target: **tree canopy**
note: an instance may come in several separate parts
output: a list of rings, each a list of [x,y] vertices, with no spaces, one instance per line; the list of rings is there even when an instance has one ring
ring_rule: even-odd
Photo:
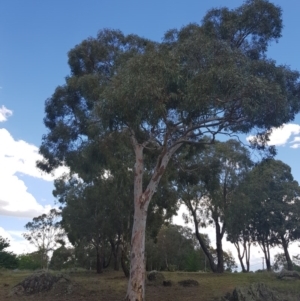
[[[17,268],[18,266],[18,260],[16,255],[11,252],[4,250],[9,247],[10,247],[10,241],[0,236],[0,268],[6,268],[10,269]]]
[[[133,35],[125,35],[117,30],[101,30],[95,38],[88,38],[72,49],[69,54],[70,75],[66,77],[65,84],[56,88],[52,96],[46,101],[44,122],[49,131],[43,138],[40,152],[45,158],[37,165],[42,169],[49,172],[59,165],[66,164],[74,172],[81,173],[85,164],[86,150],[93,149],[97,154],[95,163],[100,172],[107,168],[100,158],[106,144],[113,147],[108,141],[117,141],[123,137],[132,148],[134,155],[131,164],[134,169],[134,220],[132,232],[131,271],[126,300],[144,300],[144,288],[145,272],[144,265],[145,233],[147,209],[170,160],[184,143],[212,143],[219,134],[231,135],[241,133],[248,133],[253,130],[260,134],[256,147],[264,147],[271,129],[292,120],[299,109],[299,73],[286,66],[277,66],[276,62],[266,57],[267,46],[280,37],[282,28],[281,9],[266,0],[249,0],[236,9],[230,10],[223,8],[209,11],[204,18],[202,24],[190,24],[179,30],[173,29],[166,33],[161,43],[155,42]],[[155,156],[151,167],[144,165],[145,154],[152,150]],[[152,173],[146,183],[144,176],[146,168]]]
[[[25,239],[27,240],[37,248],[39,253],[41,257],[40,263],[42,264],[41,268],[46,268],[48,264],[48,255],[49,251],[53,251],[56,245],[58,240],[63,238],[64,233],[60,226],[58,219],[60,215],[59,211],[55,209],[51,209],[48,214],[43,214],[37,217],[34,217],[32,221],[27,223],[25,227],[28,232],[22,234]]]
[[[252,239],[260,245],[265,256],[267,269],[271,270],[270,255],[269,248],[276,245],[283,248],[289,270],[294,268],[288,250],[289,243],[300,238],[300,233],[299,229],[300,221],[300,203],[299,199],[300,193],[300,188],[298,182],[294,180],[291,172],[291,168],[280,160],[268,159],[261,162],[256,166],[252,170],[247,177],[241,188],[244,196],[248,198],[251,206],[248,211],[246,220],[249,224],[248,231]]]

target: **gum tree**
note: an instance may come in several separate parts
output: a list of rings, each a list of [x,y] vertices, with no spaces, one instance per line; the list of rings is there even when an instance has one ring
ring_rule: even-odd
[[[69,53],[69,65],[71,71],[64,85],[57,87],[54,93],[46,102],[44,122],[49,132],[44,136],[40,150],[45,159],[37,165],[42,169],[49,172],[61,164],[67,164],[75,173],[79,163],[84,161],[83,150],[91,144],[101,153],[100,146],[107,139],[117,139],[122,135],[130,142],[134,155],[132,166],[134,173],[134,217],[131,242],[130,272],[126,300],[145,300],[145,231],[148,206],[173,155],[186,143],[206,143],[209,136],[209,143],[213,142],[217,134],[249,133],[253,128],[262,133],[293,119],[299,108],[299,97],[298,74],[286,67],[277,65],[265,57],[268,44],[281,36],[282,22],[280,8],[264,0],[251,0],[235,10],[219,9],[210,11],[204,19],[202,25],[191,24],[179,30],[171,30],[166,33],[163,42],[158,43],[133,35],[124,36],[120,31],[110,30],[101,30],[96,38],[89,38],[73,48]],[[144,165],[144,155],[151,150],[156,162],[150,167]],[[145,168],[152,173],[150,178],[146,183],[144,176]]]
[[[43,269],[47,268],[48,260],[48,252],[53,251],[57,244],[57,240],[64,238],[64,231],[61,229],[59,221],[60,216],[60,212],[55,209],[51,209],[48,214],[43,214],[37,217],[33,218],[31,222],[28,222],[25,226],[27,233],[22,233],[23,237],[36,247],[41,257],[41,263]]]
[[[257,242],[261,248],[265,256],[266,265],[268,270],[271,271],[270,254],[270,248],[274,246],[279,246],[283,248],[286,259],[288,270],[293,270],[293,264],[288,251],[288,247],[290,243],[300,238],[300,233],[299,229],[300,223],[300,188],[298,182],[293,179],[290,167],[281,161],[272,159],[261,161],[249,174],[247,180],[244,185],[243,191],[249,199],[253,208],[249,210],[250,222],[251,227],[249,232],[253,240]]]
[[[186,206],[188,210],[195,227],[195,234],[203,250],[206,255],[212,271],[219,273],[224,273],[224,264],[222,240],[230,222],[231,216],[230,208],[234,205],[234,195],[239,185],[251,167],[252,163],[248,149],[235,140],[231,139],[225,142],[216,141],[214,145],[210,145],[198,150],[187,150],[185,156],[179,157],[181,162],[182,171],[180,171],[177,184],[179,197]],[[215,227],[216,249],[216,255],[217,263],[212,255],[211,251],[201,236],[199,230],[211,224]]]

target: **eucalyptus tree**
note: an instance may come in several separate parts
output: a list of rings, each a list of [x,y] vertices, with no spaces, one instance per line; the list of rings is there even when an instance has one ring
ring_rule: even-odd
[[[145,234],[147,209],[171,158],[186,143],[204,143],[203,135],[208,134],[212,143],[217,134],[247,133],[254,129],[262,133],[291,120],[299,110],[299,96],[298,73],[284,66],[277,66],[274,61],[265,58],[268,44],[281,36],[282,23],[281,9],[265,0],[250,0],[235,10],[221,9],[210,11],[205,17],[202,25],[191,24],[179,30],[169,30],[160,44],[134,35],[125,36],[118,30],[101,30],[95,38],[89,38],[73,48],[69,53],[69,64],[71,71],[64,85],[57,87],[54,93],[46,102],[46,114],[44,122],[49,131],[43,138],[40,153],[46,158],[37,165],[42,169],[49,172],[61,164],[66,164],[76,171],[76,163],[82,159],[82,150],[89,144],[100,145],[99,141],[118,138],[122,134],[131,144],[135,156],[131,166],[134,168],[134,220],[132,232],[130,267],[131,271],[127,291],[126,300],[144,300],[145,288]],[[156,162],[151,169],[152,175],[148,183],[144,182],[144,153],[150,149],[155,150]],[[222,18],[225,12],[230,18]]]
[[[113,153],[108,156],[103,151],[101,158],[110,169],[105,170],[101,173],[85,172],[86,166],[90,165],[94,169],[99,160],[92,160],[86,151],[85,153],[86,161],[79,163],[82,165],[79,169],[83,178],[78,178],[78,175],[74,175],[68,174],[55,181],[55,189],[53,193],[61,205],[62,213],[62,224],[68,235],[70,242],[80,250],[79,244],[85,244],[87,249],[91,248],[95,250],[97,260],[96,261],[97,272],[101,274],[105,259],[105,254],[109,243],[114,260],[114,266],[117,270],[120,262],[125,275],[128,277],[129,273],[127,265],[128,260],[127,256],[133,219],[133,171],[129,169],[127,164],[130,154],[125,154],[126,146],[115,143]],[[166,173],[152,203],[148,209],[148,231],[150,236],[155,236],[163,223],[173,215],[176,208],[177,201],[175,189],[169,180],[168,173]],[[147,160],[145,160],[145,165],[151,161],[151,153],[147,153]],[[117,157],[122,147],[122,158]],[[111,159],[111,155],[115,156],[113,162],[107,162]]]
[[[233,197],[233,201],[230,205],[228,210],[227,231],[227,240],[234,244],[237,251],[240,264],[243,272],[250,272],[250,254],[251,246],[254,242],[251,236],[251,217],[253,209],[250,201],[244,194],[239,192],[240,188],[238,186],[238,191],[234,193]],[[247,182],[243,183],[240,186],[243,184],[247,185]]]
[[[212,271],[220,273],[224,272],[224,266],[222,240],[227,229],[228,221],[230,218],[230,209],[233,205],[234,195],[239,184],[243,179],[252,165],[248,149],[235,140],[230,139],[226,142],[218,142],[203,149],[199,153],[187,154],[190,158],[186,159],[186,165],[182,164],[187,172],[181,172],[178,184],[178,189],[180,197],[183,202],[187,207],[194,223],[196,236],[209,261]],[[217,265],[209,249],[201,238],[200,233],[201,228],[212,224],[215,228],[216,242]]]
[[[109,239],[115,229],[110,215],[109,201],[111,201],[108,195],[109,193],[107,180],[105,184],[100,181],[96,182],[97,186],[92,186],[81,182],[73,178],[68,182],[61,181],[56,183],[59,188],[54,191],[55,195],[59,197],[59,199],[62,204],[62,225],[66,232],[71,243],[74,245],[79,241],[84,241],[85,245],[87,246],[91,245],[95,251],[96,255],[96,267],[97,273],[101,273],[102,269],[105,264],[105,250],[109,243]],[[58,195],[63,192],[64,196]],[[100,197],[104,195],[107,196],[106,198]]]
[[[205,263],[204,254],[199,246],[194,234],[190,228],[171,224],[163,224],[154,239],[147,237],[146,245],[147,257],[146,266],[148,270],[166,270],[173,271],[177,270],[186,271],[192,271],[194,272],[205,269]],[[202,235],[204,240],[209,244],[209,239],[207,235]]]
[[[28,232],[22,233],[23,237],[36,247],[41,257],[41,264],[43,269],[47,268],[48,262],[48,253],[54,250],[57,245],[57,241],[63,239],[65,234],[63,230],[60,225],[60,219],[61,213],[55,209],[51,209],[47,214],[43,214],[37,217],[34,217],[31,222],[29,222],[24,226]]]
[[[288,251],[288,247],[290,243],[300,238],[300,188],[298,182],[294,180],[291,172],[291,168],[280,160],[269,159],[261,162],[250,172],[243,190],[250,200],[252,205],[252,209],[249,213],[251,217],[250,222],[250,232],[252,237],[260,246],[265,256],[266,265],[268,270],[271,270],[270,255],[270,248],[273,246],[279,246],[283,248],[289,270],[293,270],[293,264]]]

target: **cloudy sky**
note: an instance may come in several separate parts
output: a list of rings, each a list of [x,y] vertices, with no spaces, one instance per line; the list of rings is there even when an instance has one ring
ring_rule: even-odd
[[[34,217],[48,211],[56,204],[52,195],[53,183],[53,176],[43,174],[35,168],[35,162],[39,159],[38,148],[41,142],[42,135],[47,132],[43,124],[45,100],[50,97],[56,87],[64,83],[64,79],[69,73],[67,62],[67,52],[73,47],[87,37],[96,35],[97,31],[103,28],[121,29],[125,34],[134,33],[155,40],[160,41],[164,33],[171,28],[178,28],[191,22],[199,22],[208,9],[225,5],[233,9],[244,2],[240,0],[219,0],[201,1],[197,0],[173,1],[108,0],[99,1],[93,0],[80,1],[62,0],[43,1],[33,0],[5,0],[1,2],[0,23],[0,201],[0,235],[10,239],[13,251],[17,253],[27,252],[32,249],[22,238],[21,234],[24,230],[24,225]],[[278,64],[290,65],[292,69],[300,70],[300,40],[296,32],[300,27],[299,13],[300,9],[300,0],[276,0],[272,2],[282,7],[284,24],[283,35],[279,42],[271,45],[268,56],[276,60]],[[278,158],[291,166],[295,179],[300,182],[300,115],[293,122],[275,130],[270,141],[278,147]],[[253,257],[253,266],[260,264],[260,254],[256,253]],[[294,247],[293,251],[296,255],[299,248]]]

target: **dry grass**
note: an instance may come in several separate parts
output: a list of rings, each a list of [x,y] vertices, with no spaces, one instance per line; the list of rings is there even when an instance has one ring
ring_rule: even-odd
[[[255,273],[243,274],[239,273],[218,275],[210,273],[194,273],[172,272],[164,272],[165,279],[173,281],[173,285],[169,287],[147,283],[146,292],[146,300],[151,301],[206,301],[215,300],[220,297],[233,290],[237,286],[247,285],[254,282],[263,282],[269,286],[283,292],[295,293],[300,294],[300,281],[291,281],[278,280],[273,274],[265,273],[253,274]],[[70,274],[70,278],[74,284],[74,291],[70,294],[62,294],[54,290],[49,292],[31,296],[7,296],[11,288],[25,278],[31,272],[24,272],[0,271],[0,300],[6,300],[10,301],[21,300],[48,301],[52,300],[56,301],[60,300],[81,301],[87,300],[92,301],[114,301],[123,300],[126,291],[127,279],[123,276],[122,272],[106,271],[102,274],[98,275],[93,272],[79,272]],[[177,282],[185,279],[193,279],[199,282],[199,287],[180,287]]]

